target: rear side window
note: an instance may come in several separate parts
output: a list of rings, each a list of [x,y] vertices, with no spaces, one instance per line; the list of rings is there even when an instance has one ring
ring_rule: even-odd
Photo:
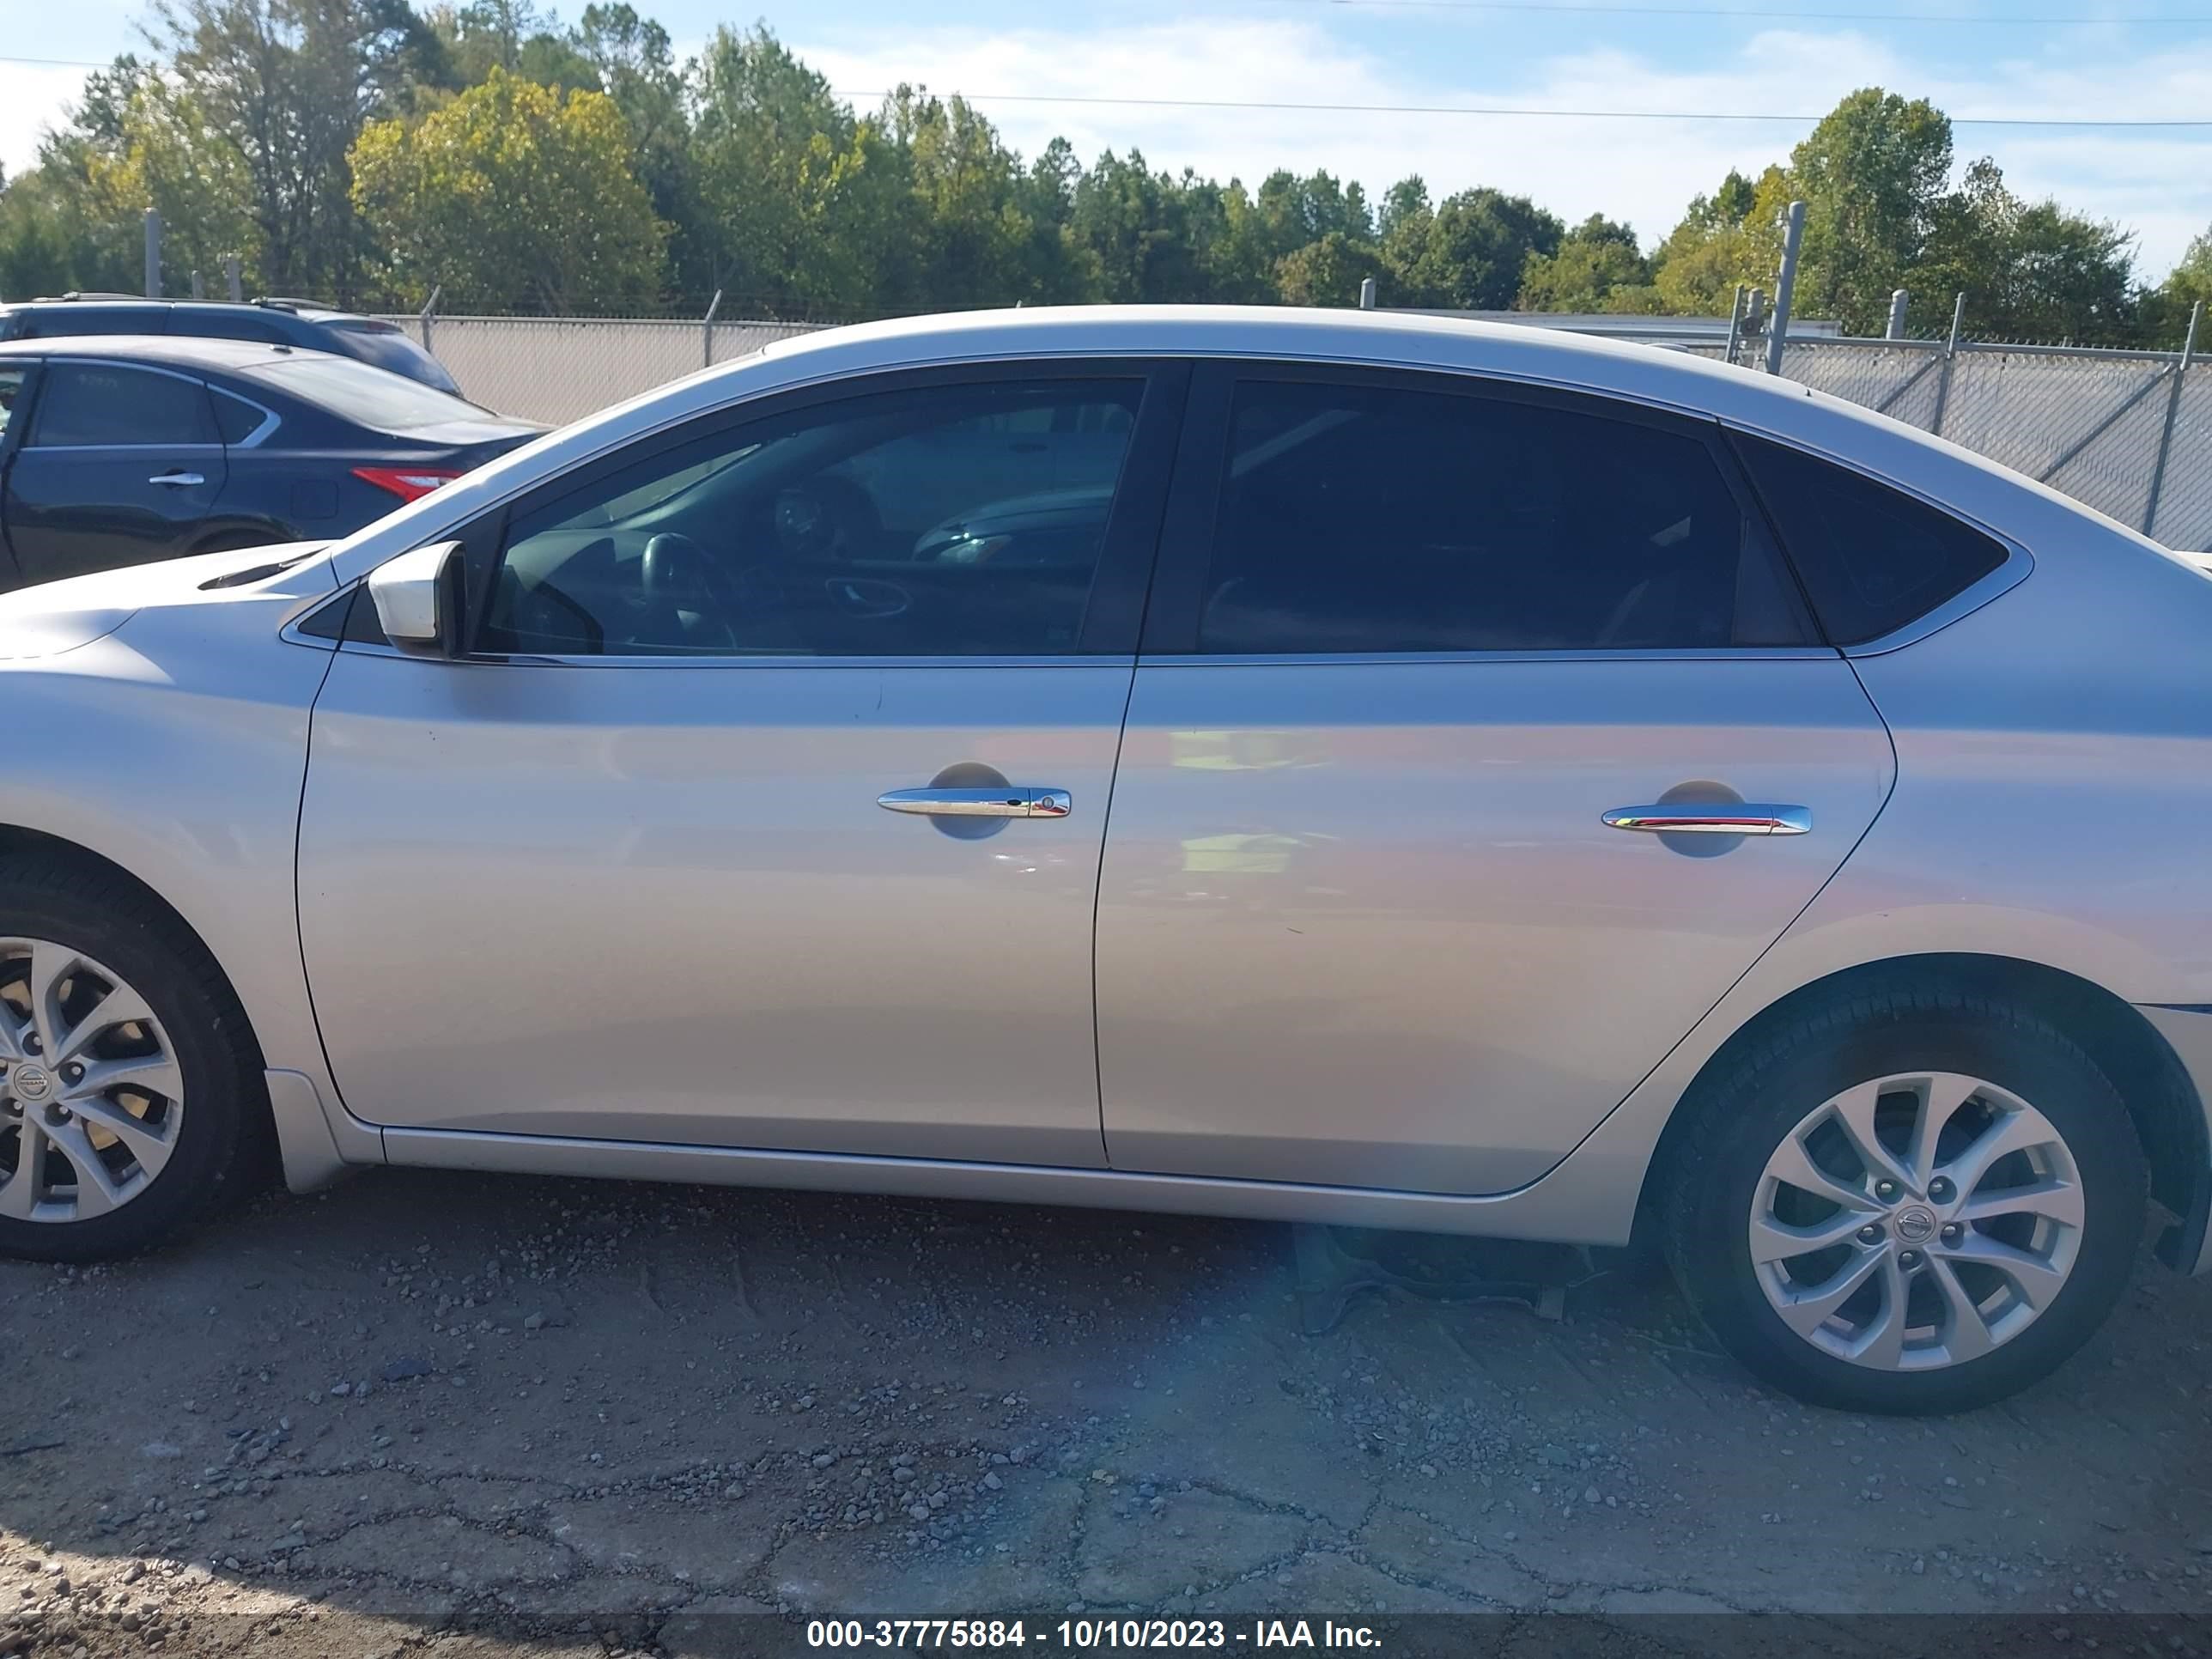
[[[27,441],[31,446],[49,447],[216,445],[220,441],[206,389],[200,382],[124,365],[55,362],[47,365]]]
[[[1863,644],[1896,631],[1953,598],[2006,562],[2006,547],[1950,515],[1854,471],[1778,443],[1740,434],[1735,438],[1829,640],[1838,646]]]
[[[1709,437],[1585,408],[1393,386],[1249,380],[1237,388],[1210,571],[1203,592],[1197,647],[1201,653],[1261,653],[1677,649],[1803,644],[1808,628],[1763,528],[1730,487]]]

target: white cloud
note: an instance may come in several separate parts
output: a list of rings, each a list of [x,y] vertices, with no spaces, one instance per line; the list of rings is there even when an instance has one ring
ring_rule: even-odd
[[[47,129],[63,123],[65,106],[75,100],[82,88],[86,71],[77,67],[0,63],[0,164],[10,176],[34,162],[41,137]]]
[[[1625,51],[1575,52],[1440,85],[1307,22],[1206,19],[1134,28],[997,31],[930,27],[860,46],[796,39],[793,47],[844,93],[866,96],[904,79],[940,92],[1303,102],[1819,113],[1850,89],[1874,82],[1929,99],[1954,114],[2201,118],[2212,106],[2212,40],[2172,47],[2155,58],[2091,56],[2075,40],[2039,58],[1948,60],[1933,70],[1860,33],[1767,29],[1701,68],[1664,67]],[[1437,196],[1478,183],[1528,194],[1571,221],[1597,211],[1632,222],[1649,242],[1665,234],[1692,194],[1711,189],[1732,165],[1751,171],[1783,157],[1805,130],[1802,124],[1500,118],[1436,115],[996,103],[981,106],[1025,154],[1062,134],[1086,160],[1103,149],[1139,147],[1153,166],[1254,180],[1275,167],[1328,169],[1377,191],[1408,173],[1421,173]],[[2160,276],[2212,218],[2212,131],[2059,131],[1961,125],[1955,136],[1960,159],[1993,154],[2022,194],[2047,194],[2137,232],[2141,269]]]

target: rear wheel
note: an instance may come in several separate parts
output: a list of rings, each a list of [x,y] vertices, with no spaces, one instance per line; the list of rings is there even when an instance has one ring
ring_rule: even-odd
[[[1699,1088],[1681,1109],[1691,1115],[1668,1161],[1665,1234],[1668,1258],[1685,1294],[1729,1350],[1759,1376],[1796,1395],[1837,1407],[1897,1413],[1958,1411],[2001,1399],[2050,1373],[2100,1325],[2122,1295],[2144,1224],[2147,1173],[2133,1127],[2112,1084],[2077,1046],[2033,1012],[1922,981],[1902,981],[1808,1012]]]
[[[137,1250],[177,1231],[237,1190],[258,1162],[252,1155],[265,1113],[255,1054],[234,996],[198,940],[139,890],[96,868],[40,861],[0,870],[0,1254],[39,1260],[84,1261]]]

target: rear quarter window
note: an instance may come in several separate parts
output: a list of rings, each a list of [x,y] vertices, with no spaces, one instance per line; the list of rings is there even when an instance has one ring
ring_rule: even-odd
[[[1846,468],[1778,443],[1737,434],[1736,441],[1829,641],[1838,646],[1865,645],[1917,621],[2003,564],[2009,553],[1996,539],[1932,506]]]

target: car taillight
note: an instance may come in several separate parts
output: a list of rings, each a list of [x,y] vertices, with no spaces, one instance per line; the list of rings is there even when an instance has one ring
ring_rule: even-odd
[[[414,501],[461,476],[459,471],[421,468],[358,467],[352,470],[355,477],[399,496],[404,501]]]

